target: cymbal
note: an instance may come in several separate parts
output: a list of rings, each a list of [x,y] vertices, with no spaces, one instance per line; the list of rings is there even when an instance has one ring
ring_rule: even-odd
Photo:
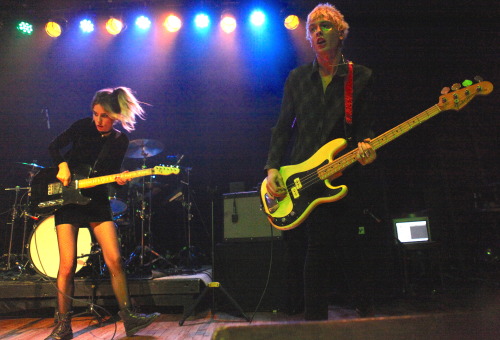
[[[23,165],[27,167],[36,168],[44,168],[44,166],[39,165],[35,163],[29,163],[19,162],[15,162],[18,164]]]
[[[162,152],[163,148],[163,144],[157,140],[149,139],[137,139],[130,142],[128,149],[126,153],[126,157],[131,158],[145,158],[154,156]]]

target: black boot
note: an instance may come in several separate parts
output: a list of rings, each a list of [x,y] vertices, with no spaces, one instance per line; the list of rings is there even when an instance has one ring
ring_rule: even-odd
[[[63,313],[56,312],[55,318],[56,322],[56,325],[52,332],[45,340],[66,340],[73,339],[73,334],[71,326],[71,320],[72,312],[61,314]]]
[[[144,314],[135,313],[126,308],[119,311],[118,313],[122,320],[123,320],[127,336],[132,336],[140,330],[146,327],[152,323],[160,314],[158,313]]]

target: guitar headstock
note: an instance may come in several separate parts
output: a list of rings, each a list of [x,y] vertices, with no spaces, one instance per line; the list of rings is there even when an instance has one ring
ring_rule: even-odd
[[[491,93],[493,89],[493,83],[486,81],[482,81],[462,88],[461,89],[459,84],[458,86],[455,85],[451,88],[455,90],[444,94],[439,97],[439,101],[438,105],[442,111],[449,110],[460,110],[466,105],[477,95],[487,95]]]
[[[155,166],[154,169],[154,174],[157,175],[166,175],[177,174],[181,171],[180,170],[178,166]]]

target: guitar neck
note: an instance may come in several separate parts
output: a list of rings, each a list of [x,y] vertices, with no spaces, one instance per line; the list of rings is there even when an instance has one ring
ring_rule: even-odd
[[[376,150],[392,141],[438,114],[443,111],[436,105],[435,105],[388,131],[375,138],[371,141],[372,148]],[[318,169],[318,175],[321,180],[325,180],[342,171],[357,161],[356,154],[358,149],[354,149],[324,166]]]
[[[155,174],[154,168],[148,168],[150,169],[145,169],[127,172],[125,173],[108,175],[104,176],[96,177],[92,178],[82,179],[78,181],[78,188],[83,189],[99,185],[111,183],[116,181],[116,177],[119,176],[124,179],[130,179],[147,176]]]

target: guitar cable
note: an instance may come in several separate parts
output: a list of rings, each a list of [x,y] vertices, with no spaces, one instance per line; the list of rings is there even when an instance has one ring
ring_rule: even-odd
[[[266,293],[270,282],[270,278],[272,270],[273,259],[274,247],[274,243],[273,226],[269,223],[271,238],[270,245],[271,243],[270,252],[270,256],[269,260],[268,271],[265,285],[261,295],[254,311],[251,317],[250,318],[250,323],[252,322],[261,305],[261,304]]]

